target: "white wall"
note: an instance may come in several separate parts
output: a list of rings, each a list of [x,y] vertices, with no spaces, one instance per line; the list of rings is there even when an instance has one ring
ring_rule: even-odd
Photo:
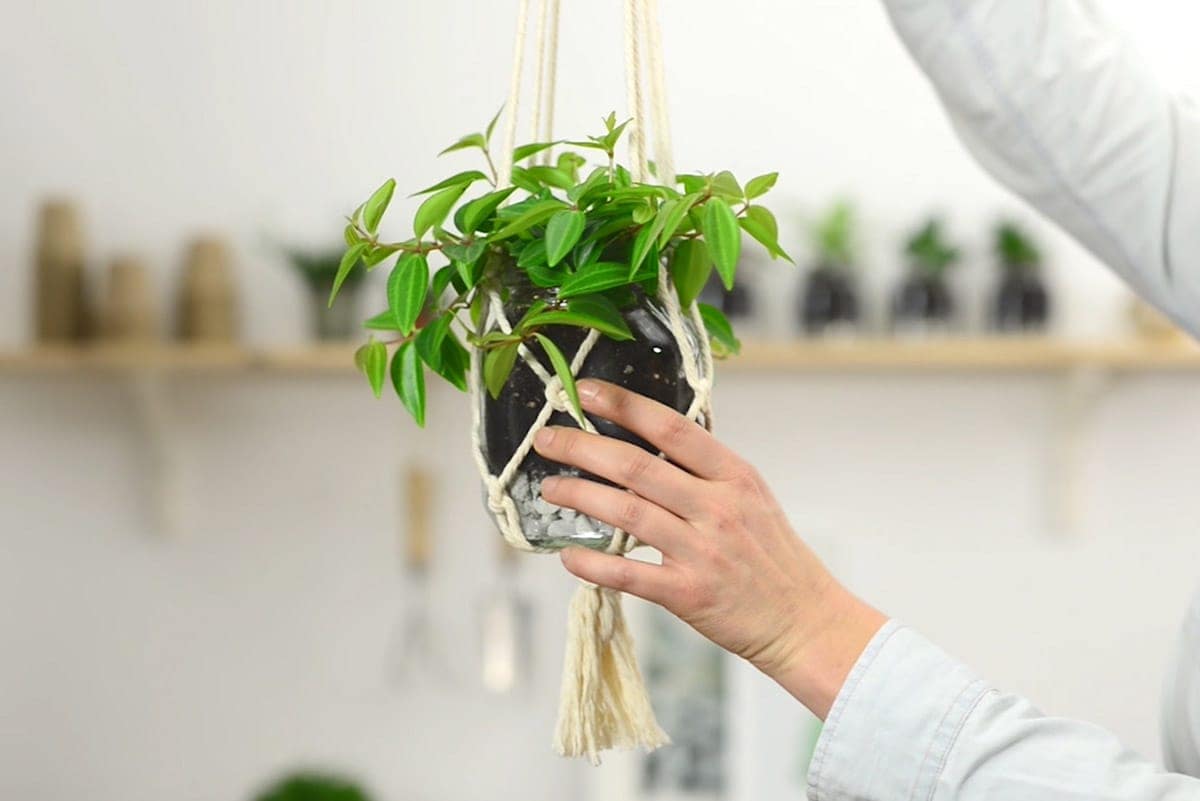
[[[542,603],[533,690],[513,701],[490,700],[469,683],[388,688],[382,676],[383,649],[407,597],[396,565],[397,465],[418,453],[446,480],[468,488],[443,495],[434,595],[452,655],[469,664],[477,596],[494,554],[460,430],[463,400],[439,393],[431,431],[417,436],[394,403],[372,403],[359,383],[344,379],[186,379],[173,385],[185,464],[188,533],[176,543],[155,536],[143,502],[148,476],[127,386],[110,378],[3,376],[0,388],[0,795],[55,800],[239,797],[272,772],[305,760],[361,771],[386,799],[569,798],[589,772],[548,756],[564,603],[571,586],[553,560],[527,560],[528,591]],[[85,205],[96,262],[128,248],[148,254],[168,290],[185,237],[202,228],[228,232],[238,245],[249,338],[291,343],[304,329],[299,289],[262,236],[318,244],[337,235],[336,221],[389,173],[414,188],[467,160],[438,165],[429,157],[457,135],[481,126],[504,95],[513,3],[446,2],[49,2],[5,6],[0,37],[0,279],[0,344],[26,339],[33,209],[38,197],[63,191]],[[1028,693],[1053,712],[1094,719],[1154,753],[1157,678],[1197,563],[1189,470],[1200,439],[1193,378],[1126,378],[1102,404],[1085,459],[1083,531],[1064,541],[1045,530],[1046,448],[1058,386],[1048,378],[741,378],[726,380],[720,393],[721,434],[763,467],[796,519],[864,595],[923,629],[997,681]],[[685,167],[784,172],[776,204],[796,251],[803,217],[842,191],[859,197],[871,229],[868,282],[880,288],[894,277],[896,238],[926,210],[945,209],[974,246],[964,285],[989,283],[983,237],[995,211],[1019,209],[965,158],[875,2],[664,2],[664,22],[678,160]],[[618,10],[565,4],[560,130],[575,132],[622,103]],[[1069,242],[1050,236],[1055,284],[1069,296],[1059,327],[1075,336],[1118,328],[1123,291]],[[1195,28],[1170,0],[1113,3],[1175,78],[1200,64],[1184,33]],[[769,285],[789,288],[794,276],[778,272]]]

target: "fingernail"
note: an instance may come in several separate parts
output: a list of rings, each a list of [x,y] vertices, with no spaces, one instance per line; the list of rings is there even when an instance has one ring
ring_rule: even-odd
[[[577,384],[579,395],[582,400],[592,400],[596,398],[599,392],[599,387],[596,382],[589,380],[584,380]]]
[[[550,427],[545,427],[539,431],[535,437],[534,443],[539,450],[548,447],[553,441],[556,435],[554,428]]]

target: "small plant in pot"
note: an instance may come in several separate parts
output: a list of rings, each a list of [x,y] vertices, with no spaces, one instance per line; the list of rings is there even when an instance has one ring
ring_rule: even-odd
[[[366,274],[363,270],[353,270],[345,276],[341,288],[341,295],[334,304],[328,304],[328,297],[338,273],[343,254],[343,250],[313,251],[294,249],[286,250],[289,262],[304,281],[308,294],[310,306],[310,324],[313,335],[319,340],[345,341],[354,337],[359,324],[356,295]]]
[[[941,220],[931,219],[907,241],[905,251],[910,271],[894,296],[892,309],[893,332],[903,335],[920,335],[948,332],[952,327],[956,312],[953,296],[946,282],[947,272],[961,259],[961,251],[948,243]]]
[[[839,335],[856,333],[861,312],[853,271],[857,258],[856,228],[854,209],[848,202],[841,202],[836,204],[812,226],[812,245],[815,255],[815,264],[809,272],[801,292],[799,314],[803,330],[810,335]]]
[[[1049,320],[1050,298],[1040,276],[1042,257],[1038,247],[1021,228],[1008,221],[996,226],[994,249],[997,262],[1001,270],[1001,279],[996,291],[992,312],[992,322],[995,330],[1005,333],[1027,333],[1044,331]]]
[[[364,323],[374,334],[355,358],[378,396],[388,377],[408,412],[423,426],[426,413],[426,371],[436,374],[461,390],[476,389],[480,468],[491,480],[500,477],[527,544],[541,551],[574,544],[608,550],[615,540],[612,526],[542,501],[539,487],[545,476],[572,473],[566,466],[546,461],[530,448],[530,432],[545,424],[583,426],[651,449],[648,443],[602,419],[585,417],[579,405],[576,378],[591,377],[613,382],[697,417],[695,385],[708,386],[707,361],[739,350],[739,343],[721,310],[695,302],[714,269],[727,289],[734,286],[744,231],[774,257],[783,257],[773,213],[754,201],[774,187],[776,174],[766,174],[741,185],[730,172],[682,175],[670,186],[636,178],[614,158],[626,125],[609,114],[600,133],[572,143],[552,161],[547,156],[560,142],[531,143],[513,151],[511,180],[505,181],[491,147],[494,120],[484,133],[468,134],[445,151],[480,150],[486,170],[462,171],[421,191],[410,238],[385,242],[379,230],[396,185],[388,180],[351,217],[345,231],[347,247],[333,292],[361,261],[367,271],[388,264],[387,308]],[[488,505],[499,520],[503,513],[492,493]],[[591,167],[585,154],[600,157]]]

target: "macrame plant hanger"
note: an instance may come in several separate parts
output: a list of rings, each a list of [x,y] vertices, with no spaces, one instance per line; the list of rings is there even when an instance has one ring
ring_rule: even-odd
[[[643,748],[651,750],[670,742],[655,718],[637,663],[618,592],[584,583],[571,603],[559,709],[554,745],[562,756],[584,756],[599,765],[599,752],[614,748]],[[631,121],[628,127],[632,178],[640,183],[655,180],[672,187],[675,179],[666,107],[657,0],[624,0],[624,29],[626,84]],[[537,434],[556,412],[568,413],[580,428],[595,433],[592,423],[572,409],[559,378],[522,344],[518,355],[545,386],[545,403],[529,431],[499,475],[492,474],[484,454],[481,410],[483,397],[482,358],[478,349],[472,349],[469,382],[472,399],[472,450],[487,493],[488,507],[509,546],[526,551],[538,551],[524,536],[518,510],[509,489]],[[686,416],[706,426],[711,426],[712,353],[697,306],[682,308],[667,268],[660,268],[657,295],[681,354],[685,379],[694,395]],[[560,0],[538,0],[536,39],[537,62],[532,119],[533,141],[552,142]],[[503,188],[511,183],[526,35],[529,21],[529,0],[519,0],[512,73],[497,185]],[[493,291],[487,297],[477,332],[481,336],[493,331],[512,332],[499,294]],[[654,121],[656,176],[647,159],[643,105],[643,47],[648,54],[649,102]],[[573,375],[579,374],[601,334],[591,329],[569,363]],[[639,544],[630,534],[617,529],[607,551],[624,555]],[[550,164],[551,148],[531,158]]]

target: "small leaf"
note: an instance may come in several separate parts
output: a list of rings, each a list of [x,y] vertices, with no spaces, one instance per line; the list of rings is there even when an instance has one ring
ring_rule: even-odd
[[[556,141],[551,142],[539,142],[526,144],[515,148],[513,152],[513,161],[518,162],[551,148],[560,143]]]
[[[576,383],[569,364],[560,349],[546,336],[539,333],[536,337],[549,358],[561,383],[574,412],[574,417],[582,425],[584,419]]]
[[[676,233],[680,225],[693,207],[702,197],[702,193],[693,193],[675,201],[667,201],[660,210],[659,215],[663,218],[658,242],[660,249],[664,247]]]
[[[352,223],[348,223],[344,230],[344,239],[347,247],[352,247],[362,241],[354,224]]]
[[[392,359],[390,372],[394,389],[420,428],[425,426],[426,392],[424,370],[413,342],[408,342],[398,348]],[[379,381],[382,383],[382,374]]]
[[[439,156],[453,152],[470,148],[478,148],[482,150],[486,150],[487,142],[483,134],[477,133],[473,133],[465,136],[439,153]]]
[[[424,305],[429,281],[427,260],[423,254],[408,254],[398,262],[389,276],[387,287],[387,295],[390,309],[395,316],[398,329],[405,335],[410,334]]]
[[[572,188],[575,184],[570,175],[559,168],[541,165],[536,165],[525,168],[526,174],[543,184],[565,190]]]
[[[724,201],[714,198],[705,203],[701,224],[701,231],[708,245],[712,258],[726,288],[731,289],[734,283],[740,253],[741,233],[737,219],[730,208]]]
[[[388,357],[386,346],[381,342],[376,341],[372,338],[367,344],[360,348],[361,358],[356,354],[356,363],[365,374],[376,398],[380,398],[387,369]]]
[[[436,371],[440,368],[442,355],[442,344],[449,331],[454,316],[452,312],[447,312],[419,332],[414,340],[418,354],[426,364]]]
[[[677,175],[676,181],[683,186],[685,192],[692,194],[702,194],[707,191],[709,184],[709,178],[705,176],[690,174]]]
[[[733,354],[740,352],[741,344],[735,335],[729,321],[721,311],[708,304],[699,304],[699,310],[706,329],[713,340],[724,349]]]
[[[632,333],[619,311],[612,302],[599,295],[588,295],[574,298],[569,301],[567,310],[556,309],[539,313],[526,318],[523,322],[523,328],[531,329],[549,325],[569,325],[586,328],[594,328],[612,339],[619,341],[627,341],[633,339]]]
[[[472,234],[479,230],[482,225],[509,196],[515,191],[516,187],[509,187],[481,196],[464,205],[461,230],[465,234]]]
[[[376,331],[400,332],[400,329],[397,323],[396,318],[392,311],[388,309],[364,321],[363,327],[369,330]]]
[[[727,171],[722,171],[712,178],[711,190],[714,195],[734,200],[742,200],[744,196],[743,190],[731,172]]]
[[[487,351],[484,361],[484,380],[488,391],[493,399],[498,398],[501,391],[507,382],[515,366],[519,351],[520,342],[513,342],[502,347]]]
[[[587,269],[575,273],[562,282],[558,297],[565,299],[600,292],[632,283],[627,265],[616,263],[596,263]]]
[[[327,306],[332,307],[342,285],[351,271],[359,262],[370,245],[366,242],[361,242],[347,249],[340,262],[334,281],[329,300]]]
[[[444,265],[434,275],[430,295],[434,302],[439,301],[447,288],[456,274],[456,268],[452,265]]]
[[[471,170],[458,173],[436,184],[414,193],[409,197],[414,197],[427,194],[451,187],[465,185],[469,185],[479,180],[486,180],[487,176],[483,173],[477,170]]]
[[[554,267],[575,247],[584,229],[586,218],[583,212],[572,210],[565,210],[556,213],[549,219],[545,233],[545,244],[548,266]]]
[[[752,237],[766,248],[772,258],[781,257],[792,262],[791,257],[781,248],[778,242],[778,226],[774,215],[764,207],[755,205],[749,207],[746,212],[746,216],[739,220],[739,225]]]
[[[497,231],[493,232],[490,237],[490,241],[498,241],[523,232],[534,226],[544,222],[557,212],[565,208],[565,204],[555,198],[539,202],[505,225]]]
[[[388,207],[395,191],[396,183],[394,179],[389,179],[373,193],[364,205],[362,215],[365,228],[372,235],[376,234],[382,218]]]
[[[627,275],[631,278],[638,272],[654,244],[655,232],[652,226],[644,225],[634,239],[633,249],[627,271]]]
[[[643,203],[634,208],[631,216],[634,223],[641,225],[647,223],[655,216],[656,210],[651,204]]]
[[[690,307],[707,283],[712,269],[712,262],[706,243],[698,239],[686,239],[676,246],[670,265],[671,276],[682,306],[686,309]]]
[[[504,110],[504,106],[502,105],[487,126],[485,134],[485,142],[490,142],[496,126]]]
[[[764,195],[774,187],[778,178],[778,172],[774,172],[755,177],[748,182],[745,189],[745,195],[746,199],[753,199]]]
[[[435,371],[462,392],[468,391],[468,384],[466,376],[470,363],[470,355],[466,348],[460,343],[454,333],[450,332],[442,343],[441,365]]]
[[[419,208],[414,218],[414,234],[419,239],[428,231],[434,227],[442,224],[455,204],[466,190],[467,184],[452,186],[437,192],[426,199]]]

